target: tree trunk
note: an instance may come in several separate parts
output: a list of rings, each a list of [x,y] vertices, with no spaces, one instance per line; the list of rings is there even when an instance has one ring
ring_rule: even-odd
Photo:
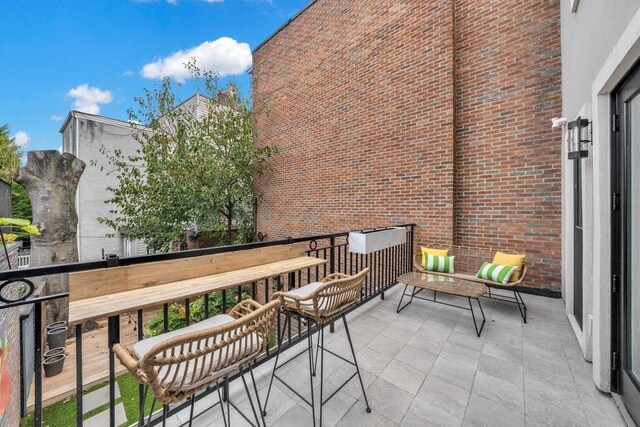
[[[86,164],[71,153],[60,154],[56,149],[46,151],[29,151],[26,165],[18,170],[14,179],[25,188],[31,202],[33,214],[33,224],[39,227],[41,237],[31,236],[31,266],[44,266],[78,261],[77,239],[76,235],[78,218],[76,211],[75,200],[78,183],[85,168]],[[51,301],[47,311],[47,323],[68,319],[68,299],[64,298]],[[68,291],[68,276],[65,274],[46,276],[46,294],[54,294]]]

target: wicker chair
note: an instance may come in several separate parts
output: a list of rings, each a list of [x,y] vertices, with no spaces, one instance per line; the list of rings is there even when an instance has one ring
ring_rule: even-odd
[[[367,268],[352,277],[338,272],[325,277],[321,282],[315,282],[287,292],[275,292],[273,298],[279,300],[282,311],[305,318],[308,322],[308,348],[294,357],[295,358],[308,351],[311,389],[311,400],[308,400],[276,374],[277,370],[293,359],[288,360],[278,367],[281,346],[279,346],[264,406],[263,416],[266,415],[266,408],[274,378],[279,380],[312,408],[313,423],[315,427],[315,407],[313,379],[316,373],[318,354],[320,355],[320,405],[319,422],[322,427],[322,409],[324,404],[335,395],[335,392],[323,401],[324,339],[324,326],[341,317],[343,321],[353,358],[353,362],[327,349],[326,351],[334,355],[355,367],[356,371],[338,390],[357,375],[360,382],[365,400],[367,412],[371,412],[360,373],[346,318],[346,313],[360,302],[362,287],[369,269]],[[312,321],[316,323],[319,331],[318,348],[314,362],[311,326]],[[279,342],[282,343],[287,325],[291,316],[287,315],[281,334]]]
[[[488,287],[489,291],[487,298],[493,299],[505,302],[517,304],[524,323],[527,323],[527,307],[519,291],[518,287],[522,285],[526,277],[528,269],[526,265],[524,265],[517,281],[511,282],[504,284],[476,277],[476,272],[485,261],[491,261],[495,252],[491,249],[487,248],[472,248],[455,245],[449,247],[449,255],[455,256],[455,273],[452,274],[425,270],[422,265],[422,253],[419,252],[414,255],[414,269],[420,272],[455,278],[484,284]],[[513,297],[506,295],[494,294],[490,293],[492,288],[513,291]],[[519,255],[517,251],[501,251],[505,253]]]
[[[146,386],[141,404],[143,410],[148,388],[153,392],[155,406],[156,400],[165,405],[176,403],[191,397],[191,411],[190,426],[193,418],[194,395],[200,391],[216,386],[222,380],[228,381],[228,377],[236,372],[240,372],[254,415],[256,423],[261,425],[244,377],[244,368],[249,367],[256,397],[258,394],[251,365],[259,355],[265,351],[274,328],[276,315],[281,302],[275,301],[262,305],[252,300],[244,300],[236,305],[228,314],[218,315],[187,327],[137,342],[131,349],[122,344],[116,344],[113,348],[115,355],[141,385]],[[229,412],[229,404],[236,406],[227,399],[227,415]],[[260,400],[258,396],[258,408],[261,413]],[[223,419],[228,424],[222,407]],[[240,414],[252,424],[243,413]],[[163,411],[163,420],[167,412]]]

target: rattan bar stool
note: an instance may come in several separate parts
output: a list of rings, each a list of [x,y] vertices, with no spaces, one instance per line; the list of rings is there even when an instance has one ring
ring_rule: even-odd
[[[337,273],[329,275],[320,282],[315,282],[287,292],[275,292],[272,298],[280,300],[281,310],[287,313],[286,320],[280,333],[279,346],[265,401],[263,415],[265,415],[268,401],[274,378],[278,380],[298,396],[312,408],[313,425],[316,426],[313,378],[316,373],[318,354],[320,359],[320,399],[319,422],[322,427],[322,408],[345,385],[357,375],[359,379],[365,401],[367,412],[371,412],[358,365],[346,318],[346,313],[360,302],[362,287],[369,269],[367,268],[353,276]],[[296,315],[305,318],[308,323],[308,348],[285,362],[278,366],[278,361],[287,324],[290,320],[291,315]],[[289,384],[277,375],[275,371],[306,352],[308,353],[311,394],[310,402]],[[326,351],[352,365],[356,368],[356,372],[352,375],[327,398],[323,397],[324,352]],[[341,317],[343,321],[353,359],[352,361],[326,348],[324,342],[324,326]],[[312,322],[318,326],[318,348],[314,362],[311,326]]]
[[[265,351],[275,326],[275,317],[281,302],[275,301],[262,305],[252,300],[244,300],[239,303],[227,314],[218,315],[184,328],[139,341],[130,349],[123,344],[116,344],[113,348],[115,355],[139,383],[145,386],[144,395],[140,403],[141,420],[142,422],[147,393],[150,388],[154,399],[147,423],[150,423],[156,401],[166,405],[177,403],[187,399],[191,400],[189,427],[195,417],[193,413],[196,393],[213,387],[217,388],[219,401],[212,406],[220,404],[225,427],[229,425],[230,417],[230,404],[253,426],[264,425],[259,395],[251,366],[259,355]],[[220,389],[224,381],[228,385],[229,376],[239,372],[255,418],[255,424],[232,403],[227,395],[226,415]],[[257,401],[257,411],[244,375],[247,368],[249,371]],[[167,410],[163,410],[163,426],[166,421]]]

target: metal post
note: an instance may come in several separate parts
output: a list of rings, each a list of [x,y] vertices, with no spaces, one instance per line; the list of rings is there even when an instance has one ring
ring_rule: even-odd
[[[77,426],[83,426],[83,400],[82,355],[82,324],[78,324],[75,326],[76,344],[76,422]]]
[[[120,320],[119,315],[116,315],[109,317],[108,322],[109,357],[109,402],[110,424],[111,427],[115,427],[115,398],[116,400],[115,393],[116,382],[115,373],[115,356],[113,352],[113,346],[119,342],[120,336],[119,326]]]
[[[34,410],[34,427],[40,427],[42,424],[42,311],[41,302],[35,302],[34,319],[34,339],[35,343],[34,360],[35,393]]]

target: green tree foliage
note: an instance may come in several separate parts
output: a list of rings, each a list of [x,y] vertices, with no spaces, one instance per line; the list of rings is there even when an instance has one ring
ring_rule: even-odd
[[[12,198],[13,216],[30,220],[32,219],[32,214],[31,205],[27,194],[24,188],[13,180],[13,175],[20,165],[21,155],[19,148],[10,136],[9,128],[6,124],[0,127],[0,179],[1,179],[11,184]]]
[[[121,152],[103,147],[102,152],[108,160],[109,173],[115,174],[119,185],[108,188],[113,197],[107,202],[113,203],[112,218],[98,219],[116,230],[126,230],[130,238],[144,240],[151,249],[162,250],[184,237],[187,229],[210,232],[217,241],[228,244],[246,240],[252,233],[252,205],[255,198],[261,196],[254,191],[253,183],[255,178],[263,174],[266,159],[278,150],[274,147],[254,147],[254,116],[249,103],[231,84],[224,91],[220,89],[216,75],[198,69],[194,61],[186,65],[197,82],[201,101],[198,108],[178,104],[171,79],[166,78],[154,90],[145,90],[144,95],[135,99],[137,107],[128,113],[139,147],[134,155],[125,155]]]
[[[10,138],[8,125],[0,126],[0,178],[8,182],[10,181],[13,173],[18,169],[21,157],[19,147],[15,144],[14,140]]]

